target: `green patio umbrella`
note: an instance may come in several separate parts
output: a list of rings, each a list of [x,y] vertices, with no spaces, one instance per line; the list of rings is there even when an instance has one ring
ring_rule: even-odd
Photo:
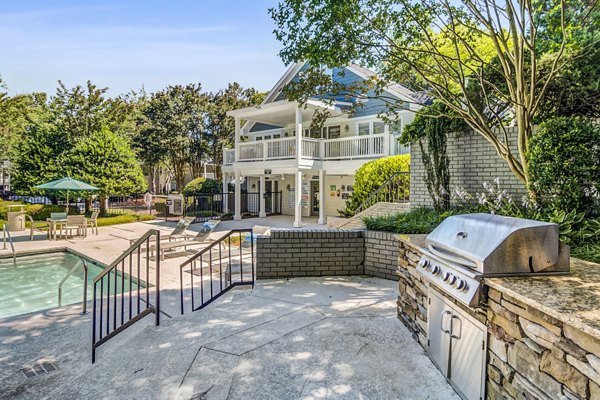
[[[98,190],[98,188],[89,184],[69,177],[66,177],[61,179],[35,186],[35,188],[48,190],[67,191],[67,205],[66,210],[68,213],[69,195],[69,191],[93,191]]]

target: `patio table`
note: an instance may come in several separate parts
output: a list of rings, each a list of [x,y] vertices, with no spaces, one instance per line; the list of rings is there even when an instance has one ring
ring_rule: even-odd
[[[52,240],[56,240],[56,236],[57,226],[58,226],[62,223],[66,223],[66,219],[55,219],[47,218],[46,220],[48,223],[48,239]]]

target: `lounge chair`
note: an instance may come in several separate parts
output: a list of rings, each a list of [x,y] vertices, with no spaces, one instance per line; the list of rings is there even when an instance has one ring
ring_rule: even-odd
[[[94,228],[97,236],[98,234],[98,224],[97,224],[99,212],[97,211],[92,212],[92,213],[90,218],[86,220],[86,230],[88,227],[91,228],[92,233],[94,233]]]
[[[60,236],[63,237],[63,229],[66,235],[70,234],[72,237],[72,232],[75,228],[77,231],[77,235],[82,237],[86,237],[87,230],[85,217],[82,215],[66,215],[66,221],[60,228]]]
[[[191,223],[196,217],[186,217],[180,220],[179,220],[175,228],[169,234],[166,238],[161,238],[161,240],[168,240],[169,242],[179,240],[185,240],[190,239],[194,237],[194,235],[187,232],[186,231]],[[129,239],[131,245],[136,242],[139,238],[138,237]]]
[[[182,247],[185,251],[189,247],[209,244],[211,241],[210,236],[220,221],[216,220],[211,220],[204,223],[200,231],[188,240],[180,240],[160,244],[160,256],[161,260],[164,260],[164,255],[166,250],[174,250]],[[156,245],[152,244],[149,249],[152,257],[156,252]]]
[[[266,237],[270,236],[271,228],[270,226],[265,226],[255,225],[252,229],[252,243],[256,244],[256,241],[258,237]],[[251,243],[251,235],[247,234],[246,234],[242,243],[242,247],[250,247]]]

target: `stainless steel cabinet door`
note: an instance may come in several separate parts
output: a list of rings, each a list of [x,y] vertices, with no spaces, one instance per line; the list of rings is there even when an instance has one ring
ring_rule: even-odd
[[[450,366],[449,377],[457,389],[461,392],[463,398],[470,400],[475,400],[480,399],[483,395],[483,382],[485,363],[485,353],[486,341],[484,330],[476,325],[465,314],[459,314],[455,309],[450,319],[451,331],[451,352],[450,356],[451,360]]]
[[[432,291],[430,291],[430,301],[428,313],[428,333],[429,345],[428,352],[429,356],[441,371],[443,375],[447,377],[449,360],[449,337],[452,312],[442,299]]]

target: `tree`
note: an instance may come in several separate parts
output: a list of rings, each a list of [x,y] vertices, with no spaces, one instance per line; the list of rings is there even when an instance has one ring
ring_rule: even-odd
[[[223,148],[233,146],[235,138],[234,118],[226,115],[227,111],[250,106],[261,104],[266,94],[257,92],[254,88],[244,89],[239,83],[235,82],[229,84],[227,89],[214,93],[209,93],[209,105],[205,120],[205,133],[210,151],[208,153],[210,157],[215,165],[222,165],[222,161]],[[220,169],[216,171],[218,179],[222,178]]]
[[[146,190],[146,182],[139,163],[134,152],[131,148],[127,139],[120,135],[113,133],[108,128],[104,127],[97,131],[91,132],[77,143],[73,148],[69,150],[66,158],[67,170],[72,177],[89,183],[99,188],[100,214],[105,216],[107,209],[107,201],[109,195],[128,195]]]
[[[276,23],[275,35],[284,45],[281,55],[286,63],[307,60],[312,66],[305,75],[323,74],[321,66],[336,67],[355,62],[378,70],[379,74],[367,83],[379,93],[390,82],[403,82],[418,90],[426,90],[477,132],[490,142],[515,175],[526,184],[528,179],[527,153],[535,121],[548,89],[563,68],[571,62],[574,56],[570,50],[581,46],[575,33],[593,23],[596,5],[593,1],[588,7],[582,2],[527,0],[509,0],[501,3],[495,0],[422,0],[352,0],[341,2],[334,0],[286,0],[270,11]],[[508,104],[517,133],[515,140],[508,133],[508,124],[503,104]],[[393,112],[404,105],[391,99],[389,108]],[[558,39],[557,45],[549,46],[545,41],[548,35]],[[490,76],[499,76],[503,87],[497,86]],[[491,48],[473,45],[482,41],[491,43]],[[516,145],[517,153],[513,152],[511,145]],[[501,130],[498,136],[495,126]]]
[[[201,142],[201,133],[203,129],[203,115],[207,102],[207,98],[202,92],[200,84],[191,84],[186,86],[169,86],[165,89],[153,94],[142,111],[142,115],[139,122],[140,130],[136,140],[138,152],[147,165],[154,165],[162,161],[172,170],[179,190],[183,188],[186,169],[193,159],[203,158],[202,146],[197,145]]]

